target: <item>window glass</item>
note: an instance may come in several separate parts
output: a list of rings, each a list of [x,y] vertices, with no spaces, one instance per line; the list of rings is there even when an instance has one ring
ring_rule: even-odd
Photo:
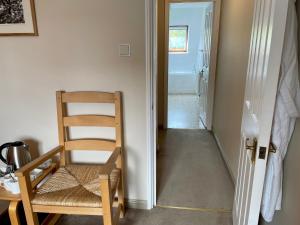
[[[169,29],[169,52],[187,52],[188,50],[188,26],[170,26]]]

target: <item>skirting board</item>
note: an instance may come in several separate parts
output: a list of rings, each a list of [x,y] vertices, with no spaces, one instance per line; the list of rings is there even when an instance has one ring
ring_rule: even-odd
[[[219,140],[215,133],[215,132],[212,131],[213,136],[221,153],[221,155],[223,159],[223,161],[224,161],[228,171],[229,171],[230,176],[232,181],[235,187],[236,184],[235,179],[233,175],[233,171],[231,169],[229,165],[229,161],[224,152],[224,149],[223,149]]]
[[[142,200],[130,199],[125,199],[126,203],[125,201],[127,207],[129,208],[136,209],[148,209],[148,205],[146,200]]]

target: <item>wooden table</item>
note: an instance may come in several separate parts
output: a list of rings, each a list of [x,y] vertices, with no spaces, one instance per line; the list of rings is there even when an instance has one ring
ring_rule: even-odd
[[[9,217],[12,225],[21,225],[17,210],[19,204],[21,203],[22,199],[20,194],[13,194],[5,189],[4,187],[0,186],[0,200],[8,201],[10,202],[8,211],[9,213]],[[32,185],[35,186],[43,180],[49,173],[49,171],[55,171],[56,169],[56,165],[54,162],[49,168],[45,169],[41,175],[34,180],[32,181]],[[43,221],[42,225],[52,225],[56,223],[60,217],[62,215],[56,214],[49,214],[45,220]]]
[[[12,225],[20,225],[20,222],[19,217],[17,212],[17,208],[21,201],[21,197],[20,194],[15,195],[5,190],[4,187],[0,186],[0,200],[3,200],[10,201],[9,208],[8,213],[9,211],[9,217]]]

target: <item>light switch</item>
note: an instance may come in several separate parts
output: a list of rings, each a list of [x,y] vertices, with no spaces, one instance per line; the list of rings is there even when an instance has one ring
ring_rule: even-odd
[[[127,57],[131,56],[131,51],[130,44],[120,44],[119,47],[119,56],[122,57]]]

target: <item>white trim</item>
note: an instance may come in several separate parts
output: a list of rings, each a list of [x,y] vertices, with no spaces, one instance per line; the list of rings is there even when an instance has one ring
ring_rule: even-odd
[[[163,123],[163,128],[167,129],[168,127],[168,82],[168,74],[169,70],[168,68],[169,64],[168,60],[169,62],[169,28],[168,30],[169,24],[169,12],[170,8],[169,4],[169,0],[164,0],[164,60],[163,58],[164,64],[164,69],[163,74],[164,86],[163,84],[164,90],[164,94],[163,99],[164,97],[164,103],[163,105],[164,109],[163,114],[164,112]]]
[[[236,180],[234,176],[233,172],[230,166],[229,166],[230,164],[228,158],[225,153],[220,141],[218,137],[215,133],[216,132],[212,132],[214,138],[217,144],[219,150],[227,168],[227,170],[228,170],[232,181],[234,185],[235,188],[236,184]]]
[[[146,114],[147,122],[147,159],[148,165],[147,164],[148,171],[147,178],[147,209],[152,209],[156,204],[156,139],[156,128],[157,124],[156,117],[156,89],[157,71],[156,67],[157,63],[157,58],[156,23],[156,0],[145,0],[145,31],[146,53],[146,100],[147,116]]]
[[[212,130],[213,114],[214,104],[215,86],[215,82],[217,67],[218,43],[219,45],[219,26],[220,22],[221,4],[221,0],[212,0],[213,4],[213,22],[211,42],[210,64],[209,69],[208,87],[207,102],[206,121],[206,125],[208,130]]]

